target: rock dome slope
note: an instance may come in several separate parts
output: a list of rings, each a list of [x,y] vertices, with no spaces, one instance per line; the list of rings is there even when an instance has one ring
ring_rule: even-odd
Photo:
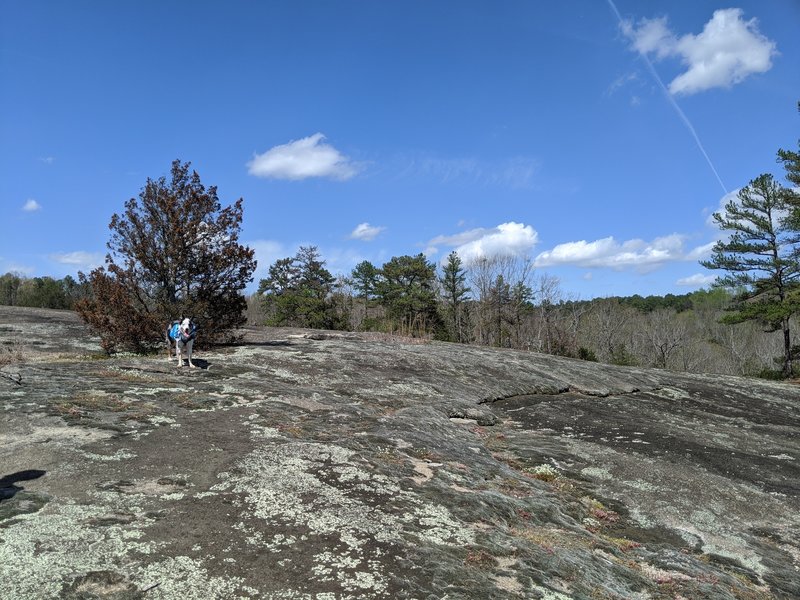
[[[2,373],[19,373],[21,384],[0,377],[0,596],[11,598],[254,598],[328,600],[360,599],[653,598],[800,598],[800,388],[793,384],[609,366],[532,353],[438,343],[420,343],[378,335],[248,327],[240,344],[195,353],[196,369],[176,368],[165,355],[101,357],[98,342],[70,312],[0,307],[0,342],[16,359]]]

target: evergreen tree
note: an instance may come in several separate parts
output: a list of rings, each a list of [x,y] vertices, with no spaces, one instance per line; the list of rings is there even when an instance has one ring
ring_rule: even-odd
[[[732,200],[726,204],[724,213],[714,213],[713,218],[722,230],[729,232],[729,237],[716,243],[710,260],[700,262],[706,268],[727,271],[726,275],[719,277],[715,285],[737,291],[732,310],[722,321],[729,323],[737,323],[754,320],[765,325],[768,331],[781,331],[783,335],[784,354],[782,360],[782,373],[786,378],[792,375],[792,354],[790,318],[800,308],[795,291],[800,280],[800,267],[797,261],[796,239],[790,226],[786,191],[767,173],[755,179],[738,193],[738,202]]]
[[[299,272],[299,285],[306,295],[317,301],[324,301],[331,293],[335,278],[324,266],[326,262],[321,257],[317,247],[313,246],[301,246],[295,258]]]
[[[379,269],[374,266],[371,262],[364,260],[355,266],[351,274],[352,283],[354,288],[359,294],[364,301],[366,306],[371,299],[374,298],[380,274]]]
[[[376,292],[379,301],[386,311],[387,317],[391,320],[402,330],[413,335],[432,332],[439,333],[441,324],[437,309],[436,296],[436,270],[434,264],[428,262],[422,253],[412,257],[407,255],[393,258],[383,265]]]
[[[510,288],[509,301],[511,312],[511,318],[514,329],[514,333],[515,339],[513,343],[513,347],[522,347],[523,343],[523,335],[522,328],[525,317],[532,312],[534,295],[532,289],[522,281],[519,281]]]
[[[447,262],[444,266],[440,282],[445,308],[446,319],[453,341],[462,342],[467,340],[468,314],[466,310],[466,304],[470,289],[465,283],[467,276],[466,271],[462,266],[462,261],[457,252],[453,251],[447,256]]]
[[[317,247],[313,246],[302,246],[294,257],[288,257],[277,261],[270,268],[268,277],[261,280],[258,292],[263,295],[264,306],[268,316],[267,323],[274,326],[293,326],[326,329],[336,329],[343,325],[334,307],[331,296],[334,290],[335,279],[325,267]]]
[[[499,347],[508,346],[510,340],[509,331],[507,325],[511,325],[511,319],[508,313],[508,308],[511,303],[511,287],[506,281],[502,274],[499,274],[489,290],[489,298],[491,302],[495,335],[495,345]]]

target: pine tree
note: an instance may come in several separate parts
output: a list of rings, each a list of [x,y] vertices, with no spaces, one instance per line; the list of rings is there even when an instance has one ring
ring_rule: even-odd
[[[394,257],[382,266],[376,292],[378,300],[385,309],[387,317],[402,331],[414,335],[433,332],[439,335],[441,327],[441,321],[437,310],[436,295],[436,272],[435,265],[428,262],[422,253],[415,256],[407,256]]]
[[[468,315],[466,308],[466,303],[471,290],[466,284],[467,273],[462,266],[462,261],[456,251],[451,251],[444,266],[440,282],[445,309],[446,318],[451,335],[451,339],[458,342],[463,342],[467,340]]]
[[[274,326],[291,326],[324,329],[337,329],[344,325],[335,310],[331,297],[334,290],[335,277],[324,267],[325,263],[316,246],[301,246],[296,255],[276,261],[270,268],[268,277],[261,280],[258,292],[263,295],[263,300],[268,317],[267,322]]]
[[[795,291],[800,281],[800,267],[797,261],[796,240],[789,221],[786,190],[767,173],[755,179],[738,193],[738,201],[731,201],[726,204],[724,212],[714,213],[713,218],[722,230],[729,232],[729,237],[716,243],[710,260],[700,262],[706,268],[727,271],[726,275],[719,277],[715,285],[736,291],[731,313],[724,318],[724,322],[737,323],[754,320],[761,323],[770,331],[782,331],[785,351],[782,360],[782,371],[784,378],[792,375],[792,354],[790,318],[800,307]]]
[[[355,266],[351,274],[353,286],[359,293],[366,305],[374,297],[379,277],[379,269],[374,266],[371,262],[364,260]]]

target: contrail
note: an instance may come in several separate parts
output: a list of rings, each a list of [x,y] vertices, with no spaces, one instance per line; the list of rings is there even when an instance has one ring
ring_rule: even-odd
[[[667,100],[674,109],[694,139],[696,144],[723,190],[725,194],[729,193],[727,189],[705,149],[691,122],[679,106],[664,84],[647,55],[640,52],[639,54],[647,66],[653,78],[656,82]],[[623,20],[613,0],[607,0],[621,27],[623,24]]]

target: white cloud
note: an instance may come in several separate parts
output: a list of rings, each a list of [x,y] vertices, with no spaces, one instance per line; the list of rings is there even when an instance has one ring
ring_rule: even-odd
[[[772,57],[777,54],[776,44],[759,32],[757,19],[743,20],[743,10],[736,8],[716,10],[699,35],[689,34],[678,37],[668,29],[666,17],[654,19],[643,19],[635,26],[629,21],[622,22],[622,31],[630,39],[635,50],[644,55],[653,55],[657,60],[672,56],[679,57],[686,67],[685,71],[671,81],[668,87],[671,94],[691,94],[718,87],[727,88],[739,83],[752,74],[767,72],[772,66]]]
[[[101,265],[103,261],[102,255],[98,253],[94,253],[83,251],[73,251],[75,252],[49,254],[49,259],[60,264],[76,267],[80,270],[88,270],[93,269]]]
[[[48,157],[40,157],[38,160],[43,163],[47,165],[51,165],[53,164],[55,159],[51,156],[46,156]]]
[[[638,75],[635,73],[628,73],[620,76],[610,84],[605,93],[606,96],[610,96],[614,95],[617,91],[621,89],[630,83],[635,81],[638,79]]]
[[[712,242],[696,247],[686,254],[686,260],[695,260],[699,261],[710,257],[715,242]]]
[[[444,235],[435,237],[428,243],[433,246],[439,245],[454,246],[460,246],[481,238],[496,230],[491,228],[476,228],[459,233],[447,236]]]
[[[33,212],[41,210],[42,206],[34,199],[28,199],[23,206],[21,210],[28,212]]]
[[[738,188],[723,195],[720,199],[717,210],[709,213],[706,219],[706,225],[718,230],[718,226],[713,216],[713,212],[719,213],[724,217],[727,215],[726,206],[729,202],[734,202],[734,204],[741,205],[738,195],[740,188]]]
[[[492,228],[483,228],[475,229],[449,236],[439,236],[428,242],[429,250],[435,250],[437,245],[455,246],[455,250],[465,263],[471,263],[479,259],[506,256],[520,257],[528,255],[538,241],[538,233],[529,225],[513,222],[507,222]]]
[[[697,288],[710,285],[717,279],[714,275],[710,275],[699,273],[687,277],[676,280],[676,284],[680,286]]]
[[[360,171],[360,167],[329,144],[324,143],[325,137],[321,132],[311,136],[273,147],[262,154],[255,154],[252,160],[247,163],[248,173],[252,175],[265,178],[299,180],[315,177],[323,177],[344,180],[354,177]]]
[[[569,265],[587,268],[612,268],[618,270],[634,268],[640,271],[648,271],[659,267],[668,262],[696,260],[696,253],[705,246],[695,249],[688,253],[684,251],[685,236],[673,234],[657,238],[649,242],[638,239],[629,240],[621,243],[610,237],[588,242],[584,240],[559,244],[552,249],[541,253],[535,259],[534,264],[538,267]]]
[[[356,226],[356,227],[350,234],[350,239],[355,239],[365,241],[371,241],[381,232],[387,228],[380,226],[371,226],[369,223],[365,222]]]
[[[664,58],[674,53],[677,40],[668,27],[666,17],[640,20],[638,27],[634,27],[630,21],[623,21],[622,26],[623,33],[631,39],[633,47],[639,54],[647,54],[654,53],[658,59]]]

